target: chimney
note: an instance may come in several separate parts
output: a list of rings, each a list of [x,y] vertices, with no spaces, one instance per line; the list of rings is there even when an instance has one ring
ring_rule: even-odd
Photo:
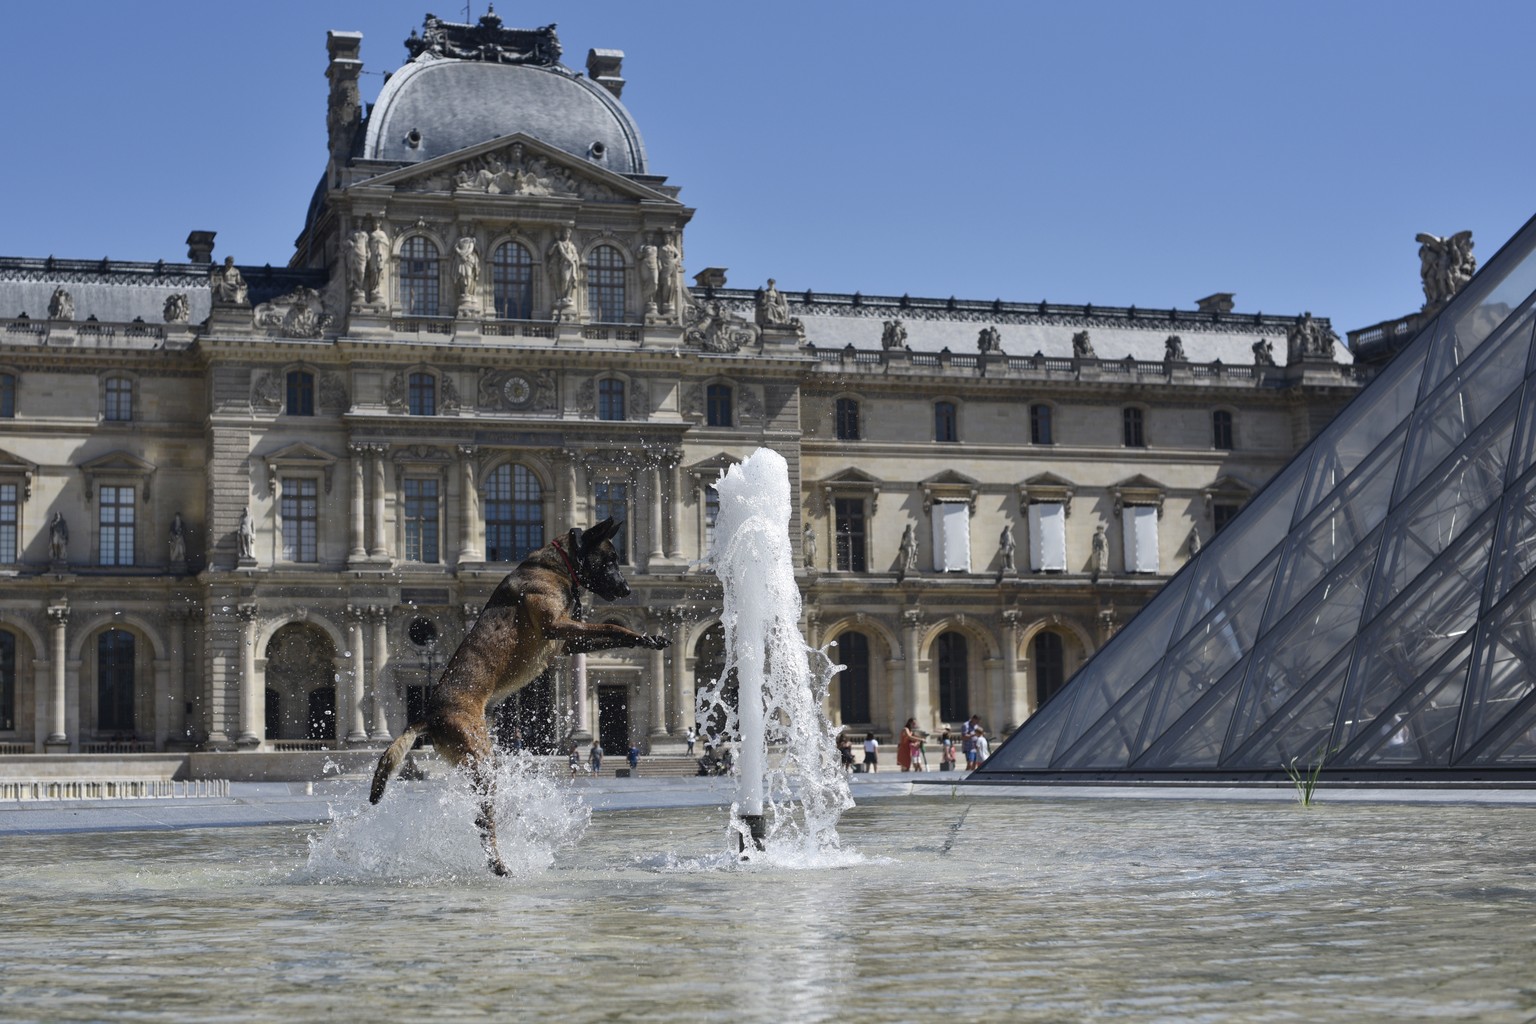
[[[208,263],[212,261],[212,255],[214,248],[215,231],[200,230],[192,230],[185,241],[188,247],[188,261],[195,263]]]
[[[352,142],[361,112],[361,105],[358,81],[363,66],[360,59],[361,33],[353,32],[328,31],[327,36],[327,48],[330,59],[326,74],[330,84],[328,100],[327,123],[329,150],[333,166],[343,165],[351,154]]]
[[[1223,314],[1232,312],[1234,308],[1234,299],[1235,293],[1215,293],[1204,298],[1196,300],[1197,304],[1197,311],[1203,313],[1216,313]]]
[[[622,50],[600,49],[590,49],[587,58],[587,69],[589,77],[596,83],[606,89],[616,98],[620,97],[626,81],[621,75],[621,70],[624,54]]]

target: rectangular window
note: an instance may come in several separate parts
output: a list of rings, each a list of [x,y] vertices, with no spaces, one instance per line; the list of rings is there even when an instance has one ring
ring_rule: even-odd
[[[430,373],[414,373],[409,376],[408,387],[408,411],[411,416],[435,416],[436,378]]]
[[[1236,517],[1242,506],[1234,503],[1217,502],[1212,507],[1213,528],[1217,533]]]
[[[868,571],[867,564],[865,506],[863,498],[835,498],[834,503],[834,513],[836,520],[836,567],[838,571],[863,573]]]
[[[968,502],[942,501],[932,505],[933,561],[935,570],[945,572],[969,572],[971,568],[969,534],[970,507]]]
[[[835,435],[838,440],[859,440],[861,436],[860,411],[858,402],[850,398],[838,398],[835,404]]]
[[[958,442],[958,437],[956,405],[951,402],[939,402],[934,405],[934,438],[936,442]]]
[[[598,385],[598,419],[608,421],[622,421],[626,419],[624,381],[612,378],[603,378]]]
[[[1039,445],[1054,445],[1052,423],[1052,407],[1045,404],[1037,404],[1030,407],[1030,429],[1031,443]]]
[[[599,482],[594,487],[594,504],[593,519],[598,522],[611,516],[623,524],[619,533],[612,538],[612,542],[618,553],[620,562],[628,564],[629,512],[627,502],[627,484],[622,482]]]
[[[18,485],[13,483],[0,484],[0,564],[13,564],[17,561],[18,551],[18,534],[19,514]]]
[[[1063,504],[1052,502],[1038,502],[1028,505],[1028,517],[1030,536],[1030,569],[1037,572],[1064,572],[1067,567],[1066,557],[1065,516]]]
[[[1123,551],[1125,571],[1129,573],[1157,573],[1159,564],[1158,547],[1158,516],[1156,506],[1125,506],[1122,511]]]
[[[1146,447],[1143,409],[1135,407],[1128,407],[1123,410],[1123,443],[1125,447]]]
[[[99,564],[105,566],[130,566],[134,564],[134,539],[135,521],[134,488],[129,486],[102,486],[98,492],[99,514],[99,531],[98,536]]]
[[[1212,415],[1213,437],[1213,447],[1219,450],[1232,450],[1234,446],[1233,425],[1233,416],[1231,412],[1223,410],[1217,410]]]
[[[312,374],[302,371],[291,371],[286,376],[286,414],[296,416],[314,416],[314,378]]]
[[[133,420],[132,403],[132,381],[124,378],[110,378],[105,383],[105,407],[104,416],[107,421],[126,422]]]
[[[434,479],[406,479],[404,483],[405,556],[408,561],[435,563],[439,561],[439,522],[438,481]]]
[[[14,418],[15,414],[16,390],[16,377],[12,374],[0,373],[0,418]]]
[[[712,384],[707,388],[706,407],[706,422],[709,427],[729,427],[733,425],[732,390],[728,385]]]
[[[317,480],[305,478],[283,478],[282,483],[282,496],[279,509],[282,522],[282,559],[290,562],[317,563],[318,505]]]

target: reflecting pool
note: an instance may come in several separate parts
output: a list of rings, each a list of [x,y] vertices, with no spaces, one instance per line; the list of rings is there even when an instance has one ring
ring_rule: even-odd
[[[381,817],[405,849],[438,841],[455,850],[413,872],[414,857],[359,867],[333,848],[389,840],[349,820],[330,825],[6,837],[0,904],[0,1013],[7,1021],[137,1019],[173,1021],[484,1019],[578,1021],[1282,1021],[1529,1020],[1536,1012],[1536,808],[1522,807],[1327,804],[1194,803],[1185,801],[976,799],[946,796],[861,803],[839,823],[846,854],[818,866],[736,862],[724,854],[724,816],[718,807],[606,812],[572,818],[552,855],[505,881],[481,871],[471,825],[445,814],[440,836],[408,835],[406,816]]]

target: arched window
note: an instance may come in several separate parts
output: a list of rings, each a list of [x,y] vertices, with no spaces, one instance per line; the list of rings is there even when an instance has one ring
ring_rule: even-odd
[[[16,403],[16,377],[9,373],[0,373],[0,418],[14,418]]]
[[[839,636],[835,660],[846,666],[837,676],[839,691],[839,707],[842,724],[867,724],[873,721],[870,704],[869,652],[870,648],[868,636],[858,632],[848,632]]]
[[[835,405],[835,437],[840,440],[859,440],[861,436],[860,413],[858,400],[850,398],[837,398]]]
[[[497,318],[531,320],[533,299],[533,269],[531,256],[526,247],[516,242],[507,242],[497,247],[492,260],[493,299]]]
[[[314,374],[301,370],[288,371],[286,378],[286,400],[285,411],[287,415],[302,416],[314,416]]]
[[[440,290],[440,265],[438,249],[434,243],[422,236],[413,236],[402,245],[399,275],[399,304],[401,313],[410,316],[436,316],[439,312]]]
[[[1042,403],[1038,403],[1030,406],[1030,436],[1032,444],[1043,445],[1054,445],[1052,413],[1052,406]]]
[[[0,731],[10,731],[16,728],[16,680],[15,635],[9,632],[0,631]]]
[[[709,427],[729,427],[733,425],[733,390],[729,385],[721,383],[709,384],[706,390],[706,422]]]
[[[489,562],[518,562],[544,544],[542,488],[535,474],[527,466],[504,464],[495,469],[487,478],[485,488],[486,557]]]
[[[608,245],[599,245],[593,249],[588,258],[588,293],[589,315],[595,322],[612,323],[623,323],[625,312],[625,264],[622,256],[616,248]]]
[[[135,645],[133,635],[123,630],[109,629],[99,635],[97,649],[97,715],[96,726],[98,731],[132,734],[134,730],[134,675]]]
[[[934,441],[939,442],[958,442],[957,417],[955,403],[947,401],[939,401],[934,404]]]
[[[436,414],[436,378],[432,373],[418,372],[408,375],[408,411],[411,416],[432,416]]]
[[[616,378],[604,378],[598,382],[598,395],[597,416],[599,420],[614,421],[622,421],[626,419],[624,381]]]
[[[1037,705],[1042,706],[1056,695],[1065,684],[1064,657],[1064,647],[1061,635],[1047,631],[1037,634],[1032,643],[1032,657],[1035,667],[1037,690]]]
[[[947,722],[961,722],[969,717],[967,646],[965,637],[957,632],[948,631],[940,635],[936,643],[936,657],[938,672],[938,709],[940,719]]]
[[[1146,447],[1144,416],[1143,410],[1138,407],[1124,407],[1123,412],[1123,443],[1125,447]]]
[[[1213,448],[1220,450],[1232,450],[1234,446],[1234,436],[1233,432],[1234,418],[1232,412],[1225,410],[1217,410],[1212,413]]]

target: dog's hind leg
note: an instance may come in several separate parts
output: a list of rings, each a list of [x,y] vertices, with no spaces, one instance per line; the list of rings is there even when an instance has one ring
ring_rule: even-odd
[[[490,868],[497,876],[504,876],[510,873],[501,857],[497,841],[494,804],[495,800],[496,775],[492,751],[486,751],[483,755],[471,754],[465,758],[463,766],[480,801],[480,811],[475,821]]]

